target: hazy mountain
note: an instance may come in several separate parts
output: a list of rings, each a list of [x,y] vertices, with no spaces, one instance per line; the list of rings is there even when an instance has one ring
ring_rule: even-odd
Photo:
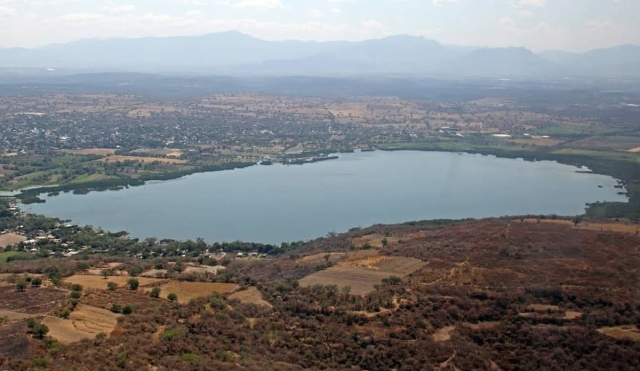
[[[556,66],[552,63],[540,57],[529,50],[524,48],[485,48],[472,51],[457,59],[449,61],[442,71],[452,75],[457,74],[479,76],[514,77],[533,77],[552,76],[558,73]]]
[[[576,54],[559,51],[549,51],[540,53],[540,56],[565,68],[571,70],[572,74],[576,75],[595,76],[622,77],[640,77],[640,46],[628,45],[593,50],[585,53]]]
[[[265,41],[234,31],[195,36],[123,39],[87,39],[65,44],[58,44],[32,49],[0,49],[0,68],[27,71],[31,69],[80,70],[93,72],[110,71],[187,73],[193,74],[308,75],[366,75],[385,74],[449,76],[523,77],[596,76],[640,77],[640,46],[625,46],[596,50],[581,54],[552,51],[536,54],[524,48],[485,48],[448,46],[421,37],[397,36],[359,42],[345,42]]]

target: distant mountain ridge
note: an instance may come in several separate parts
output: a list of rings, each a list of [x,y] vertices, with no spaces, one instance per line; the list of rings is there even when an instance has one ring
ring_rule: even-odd
[[[198,74],[288,75],[365,75],[384,74],[457,76],[461,77],[552,78],[580,76],[591,77],[640,77],[640,46],[628,45],[590,51],[586,53],[576,54],[559,51],[549,51],[536,54],[525,48],[491,48],[448,46],[420,37],[402,35],[357,42],[266,41],[234,31],[195,36],[100,39],[86,39],[64,44],[55,44],[33,49],[13,48],[0,50],[0,68],[72,69],[95,72],[107,71],[187,73]]]

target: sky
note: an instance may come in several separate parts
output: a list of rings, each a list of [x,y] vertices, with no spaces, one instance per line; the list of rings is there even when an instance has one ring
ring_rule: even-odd
[[[199,35],[212,32],[235,30],[266,40],[361,40],[401,34],[414,35],[436,40],[444,44],[499,47],[522,46],[537,52],[545,50],[562,50],[574,52],[625,44],[640,44],[640,0],[212,0],[0,0],[0,47],[36,47],[54,43],[63,43],[85,38]]]

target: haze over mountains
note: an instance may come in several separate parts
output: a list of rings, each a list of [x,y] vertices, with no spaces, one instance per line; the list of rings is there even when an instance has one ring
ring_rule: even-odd
[[[0,69],[63,69],[88,72],[109,71],[204,74],[277,75],[363,75],[386,74],[468,77],[559,78],[566,77],[604,77],[633,78],[640,77],[640,47],[629,45],[596,50],[580,54],[552,51],[536,54],[525,48],[490,48],[447,46],[421,37],[397,36],[358,42],[338,41],[334,42],[266,41],[233,31],[199,36],[122,39],[87,39],[65,44],[56,44],[33,49],[0,49]]]

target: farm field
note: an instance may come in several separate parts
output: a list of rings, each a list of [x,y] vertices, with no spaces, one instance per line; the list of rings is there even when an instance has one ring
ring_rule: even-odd
[[[238,286],[236,284],[222,283],[190,282],[171,281],[161,286],[161,290],[160,297],[167,299],[167,294],[172,293],[176,294],[180,303],[185,303],[194,298],[207,296],[215,292],[222,293],[230,293],[236,290]]]
[[[11,245],[18,244],[18,243],[26,241],[26,237],[16,234],[12,233],[8,233],[6,234],[0,235],[0,248],[4,248]],[[0,262],[4,261],[3,260],[0,256]]]
[[[26,316],[33,316],[45,314],[49,312],[68,297],[68,291],[45,287],[34,288],[29,287],[23,292],[17,292],[14,285],[10,286],[0,286],[0,311],[4,311],[9,316],[15,317]]]
[[[374,290],[374,286],[381,283],[382,279],[392,276],[405,276],[425,266],[426,262],[413,258],[372,256],[363,259],[338,262],[338,265],[309,275],[300,280],[300,285],[304,287],[316,285],[336,285],[341,288],[347,286],[351,287],[351,293],[358,295],[364,295]]]
[[[640,328],[637,326],[630,325],[628,326],[606,327],[598,329],[598,332],[616,339],[628,339],[636,341],[640,341]]]
[[[245,304],[252,304],[260,306],[272,307],[272,305],[268,302],[263,299],[262,294],[257,288],[252,286],[244,290],[239,291],[229,296],[229,299],[236,299]]]
[[[109,335],[116,327],[118,315],[107,310],[91,306],[80,304],[76,308],[71,314],[68,320],[55,317],[47,317],[41,322],[45,325],[49,327],[49,335],[62,343],[69,343],[78,341],[84,339],[93,339],[97,334],[102,333]]]
[[[82,298],[82,303],[91,306],[109,310],[111,309],[113,304],[121,305],[122,307],[127,305],[132,306],[139,306],[146,305],[152,302],[163,299],[154,299],[141,289],[134,291],[122,287],[116,290],[101,290],[95,289],[87,291]]]

